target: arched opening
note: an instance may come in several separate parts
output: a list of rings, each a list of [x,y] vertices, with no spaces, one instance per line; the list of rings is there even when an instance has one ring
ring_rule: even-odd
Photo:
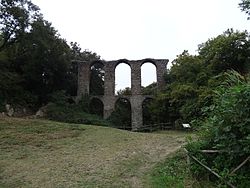
[[[111,123],[113,127],[121,129],[130,130],[132,129],[131,120],[131,105],[129,100],[125,98],[120,98],[116,101],[115,106],[115,110],[108,119]]]
[[[100,61],[96,61],[98,62],[94,62],[90,68],[90,73],[91,71],[90,78],[90,95],[104,95],[104,74],[105,74],[104,70],[104,66],[102,62]]]
[[[118,95],[131,95],[131,67],[127,64],[123,62],[122,62],[118,64],[115,69],[115,94]]]
[[[155,93],[157,86],[157,78],[156,67],[153,63],[149,62],[145,62],[141,67],[141,80],[142,94],[146,95],[150,95]]]
[[[150,125],[154,124],[152,113],[150,107],[151,103],[152,105],[153,99],[151,98],[147,98],[143,101],[142,105],[143,113],[143,125]]]
[[[101,117],[103,117],[103,111],[104,107],[102,102],[101,100],[97,98],[93,98],[90,102],[89,106],[89,110],[91,114],[93,114],[97,115]]]

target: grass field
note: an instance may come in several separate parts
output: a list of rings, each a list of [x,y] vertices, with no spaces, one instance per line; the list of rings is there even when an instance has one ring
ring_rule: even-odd
[[[150,171],[159,162],[164,161],[167,156],[180,148],[184,144],[186,132],[169,131],[153,133],[139,133],[131,132],[105,127],[86,125],[67,124],[43,120],[32,120],[9,118],[4,118],[0,120],[0,187],[4,187],[8,188],[15,187],[95,187],[153,187],[150,183]]]

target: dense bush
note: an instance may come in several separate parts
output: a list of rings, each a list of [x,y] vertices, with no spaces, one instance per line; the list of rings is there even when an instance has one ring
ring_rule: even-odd
[[[250,83],[246,81],[242,76],[235,72],[232,72],[228,74],[228,80],[220,87],[215,90],[216,96],[214,99],[214,103],[208,108],[204,109],[204,112],[207,113],[207,117],[202,123],[201,133],[198,142],[192,142],[187,146],[190,151],[204,163],[216,171],[222,176],[229,180],[238,187],[247,187],[250,183],[249,177],[250,171],[250,163],[248,162],[235,173],[230,175],[230,172],[246,159],[250,154]],[[215,149],[223,152],[215,154],[202,154],[198,152],[202,149]],[[199,167],[193,164],[193,169],[196,174],[206,174],[206,172]]]
[[[73,101],[71,97],[65,94],[65,91],[58,91],[51,95],[50,98],[51,103],[48,104],[46,110],[47,118],[51,119],[52,120],[71,123],[80,123],[87,124],[100,125],[109,126],[108,122],[102,119],[102,117],[92,114],[89,113],[89,100],[87,96],[83,97],[81,101],[77,104]]]
[[[113,127],[124,129],[131,130],[131,111],[130,102],[128,100],[121,98],[116,102],[115,107],[115,111],[113,111],[111,115],[108,119],[112,126]]]
[[[189,167],[186,161],[186,154],[183,150],[179,150],[167,158],[164,162],[160,163],[154,167],[152,172],[151,173],[151,178],[152,186],[150,187],[157,187],[161,188],[166,187],[181,188],[185,187],[206,188],[211,188],[215,186],[212,182],[205,180],[199,180],[194,177],[189,169]]]
[[[109,126],[109,123],[100,117],[96,115],[87,113],[82,110],[81,106],[74,104],[69,104],[61,105],[52,103],[48,105],[47,110],[47,117],[52,120],[64,122],[73,123],[89,124],[98,125]]]

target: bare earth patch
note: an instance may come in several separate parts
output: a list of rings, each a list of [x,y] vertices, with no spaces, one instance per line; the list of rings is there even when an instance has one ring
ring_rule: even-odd
[[[39,120],[9,119],[0,119],[0,187],[101,187],[151,187],[147,183],[147,172],[157,163],[165,159],[171,153],[177,150],[184,144],[187,133],[173,131],[169,131],[153,133],[138,133],[119,130],[110,128],[87,125],[80,125],[66,124],[49,121]]]

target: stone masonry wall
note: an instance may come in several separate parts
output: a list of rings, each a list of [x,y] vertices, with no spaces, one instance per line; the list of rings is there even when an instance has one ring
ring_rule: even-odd
[[[120,63],[124,63],[128,64],[131,68],[131,96],[123,96],[130,101],[131,107],[132,129],[134,131],[139,130],[143,123],[142,112],[142,104],[144,100],[148,97],[141,94],[141,67],[144,63],[148,63],[148,62],[152,63],[156,66],[157,82],[157,86],[160,91],[165,85],[164,79],[164,75],[168,61],[167,59],[152,59],[134,60],[130,61],[125,59],[124,60],[110,61],[103,61],[104,69],[105,73],[104,80],[104,95],[99,99],[102,100],[104,107],[104,118],[108,118],[114,110],[115,104],[119,97],[115,95],[115,70],[116,66]],[[79,99],[85,94],[89,95],[90,71],[90,67],[93,62],[78,62],[78,85],[77,98]]]

